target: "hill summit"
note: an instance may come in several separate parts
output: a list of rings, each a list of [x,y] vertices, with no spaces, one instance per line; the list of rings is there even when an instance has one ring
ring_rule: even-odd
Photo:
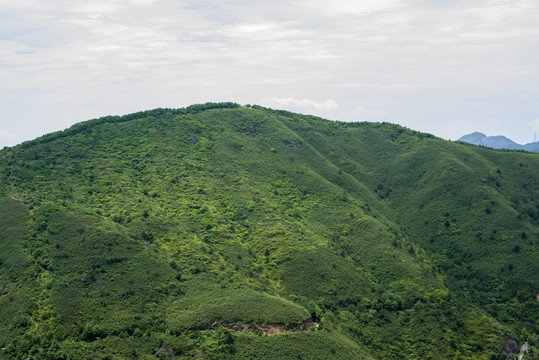
[[[451,142],[388,123],[345,123],[255,106],[227,103],[210,103],[179,109],[159,109],[87,121],[0,152],[0,358],[81,359],[243,359],[455,359],[512,358],[527,341],[529,356],[537,356],[539,269],[538,257],[539,225],[539,154],[502,151]]]

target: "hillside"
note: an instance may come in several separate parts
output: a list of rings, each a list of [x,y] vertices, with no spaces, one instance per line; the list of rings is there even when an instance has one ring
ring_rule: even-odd
[[[260,107],[210,103],[181,109],[158,109],[119,117],[111,116],[82,123],[0,152],[0,358],[107,359],[203,358],[208,359],[482,359],[511,358],[510,344],[529,342],[527,359],[537,358],[539,267],[539,154],[495,150],[447,141],[392,124],[338,122]]]

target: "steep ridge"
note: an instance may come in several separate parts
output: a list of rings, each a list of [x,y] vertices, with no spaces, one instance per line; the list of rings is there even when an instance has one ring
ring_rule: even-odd
[[[537,248],[539,236],[538,155],[498,151],[453,143],[391,124],[337,122],[254,106],[209,103],[181,109],[158,109],[120,117],[107,117],[78,124],[67,130],[0,151],[0,202],[3,224],[13,224],[1,231],[0,290],[7,292],[0,297],[0,332],[0,358],[152,358],[164,356],[183,358],[341,359],[346,358],[497,358],[507,338],[528,342],[533,355],[539,313],[534,299],[539,287]],[[269,328],[285,330],[267,336]],[[301,327],[307,321],[318,326]]]

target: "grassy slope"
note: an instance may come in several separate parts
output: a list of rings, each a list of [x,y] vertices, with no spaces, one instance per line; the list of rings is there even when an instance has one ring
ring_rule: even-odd
[[[369,356],[384,358],[445,358],[460,354],[466,358],[483,358],[499,352],[506,336],[534,337],[538,307],[530,298],[538,287],[537,248],[537,157],[533,154],[498,152],[448,142],[387,124],[344,124],[283,112],[227,105],[227,109],[206,109],[202,106],[176,110],[160,110],[78,124],[71,129],[0,152],[3,196],[15,195],[23,201],[6,200],[1,205],[32,219],[1,244],[19,249],[3,261],[3,268],[24,258],[35,263],[32,276],[14,279],[11,286],[34,288],[33,306],[20,302],[0,316],[0,321],[12,324],[9,331],[0,332],[0,341],[11,355],[48,351],[49,358],[115,354],[123,358],[149,356],[160,348],[174,349],[186,357],[203,352],[207,358],[230,356],[257,356],[263,358],[335,358]],[[299,323],[312,314],[322,330],[259,337],[222,328],[215,330],[184,330],[220,322]],[[282,353],[282,342],[289,342],[289,353]],[[15,292],[0,298],[2,306]],[[25,323],[14,331],[16,321]]]
[[[447,256],[463,260],[473,268],[471,272],[480,272],[482,277],[491,277],[497,270],[508,269],[509,264],[513,264],[512,273],[505,274],[508,297],[515,295],[519,290],[528,289],[528,297],[535,296],[531,292],[538,286],[536,278],[525,276],[526,272],[537,273],[539,264],[534,260],[539,215],[536,203],[539,196],[537,155],[532,153],[494,151],[465,144],[456,144],[437,139],[428,138],[395,126],[364,123],[362,127],[341,131],[342,141],[331,144],[327,141],[320,146],[328,156],[334,156],[354,176],[376,193],[391,210],[385,214],[398,223],[411,239],[430,252],[429,256],[440,257],[445,250]]]

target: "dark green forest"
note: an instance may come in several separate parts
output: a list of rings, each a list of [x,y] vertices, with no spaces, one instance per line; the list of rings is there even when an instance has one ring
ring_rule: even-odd
[[[179,109],[156,109],[123,116],[109,116],[76,124],[70,128],[0,151],[0,359],[495,359],[513,359],[527,341],[526,360],[539,358],[539,153],[496,150],[445,140],[389,123],[347,123],[249,105],[210,103]]]

